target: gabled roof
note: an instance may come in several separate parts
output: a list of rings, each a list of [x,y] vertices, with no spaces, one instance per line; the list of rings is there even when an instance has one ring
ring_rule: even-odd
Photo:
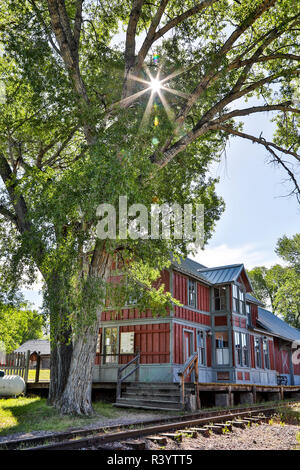
[[[249,285],[249,289],[253,290],[252,289],[251,283],[248,277],[243,264],[235,264],[231,265],[223,266],[211,268],[205,268],[199,269],[199,274],[204,277],[213,284],[222,284],[229,283],[237,281],[242,273]]]
[[[36,352],[40,352],[41,355],[50,355],[50,342],[47,340],[41,340],[37,339],[39,340],[29,340],[24,343],[18,348],[14,351],[17,352],[27,352],[28,349],[31,353]]]
[[[258,317],[257,322],[264,328],[269,332],[288,340],[293,341],[300,341],[300,331],[297,329],[291,326],[269,311],[260,307],[258,309]]]
[[[189,258],[185,258],[187,259],[181,259],[179,264],[176,260],[172,260],[172,264],[174,268],[186,274],[189,274],[207,283],[207,284],[211,284],[206,278],[199,273],[199,269],[207,268],[205,266]]]
[[[246,271],[243,264],[236,264],[232,265],[208,268],[193,260],[189,258],[181,259],[180,263],[175,262],[177,261],[172,260],[172,265],[181,272],[194,276],[210,285],[216,285],[230,283],[238,280],[241,275],[244,277],[244,281],[248,284],[248,290],[252,290],[251,282],[247,275]]]
[[[246,300],[250,301],[250,302],[254,303],[263,307],[263,303],[259,300],[250,294],[248,293],[246,293]]]

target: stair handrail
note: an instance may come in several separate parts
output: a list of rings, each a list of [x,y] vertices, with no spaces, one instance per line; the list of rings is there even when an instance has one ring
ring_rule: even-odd
[[[178,374],[180,378],[180,398],[181,408],[184,409],[185,407],[185,374],[190,375],[194,370],[195,376],[194,380],[196,401],[197,409],[200,409],[199,383],[198,360],[198,352],[196,351],[188,358],[179,371]]]
[[[117,390],[116,397],[117,399],[121,398],[121,387],[123,382],[130,376],[135,372],[136,374],[136,381],[140,380],[139,379],[140,358],[140,351],[138,351],[135,357],[126,364],[118,368],[117,386]],[[122,377],[122,372],[132,364],[135,362],[136,363],[136,367],[129,372],[129,373]]]

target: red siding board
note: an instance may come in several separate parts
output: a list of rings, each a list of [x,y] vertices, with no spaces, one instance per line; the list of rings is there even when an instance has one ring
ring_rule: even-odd
[[[251,360],[251,364],[252,368],[255,368],[255,356],[254,343],[254,339],[253,335],[250,335],[250,350]]]
[[[273,341],[271,340],[269,340],[269,350],[270,364],[270,368],[271,370],[275,370],[275,366],[274,351]]]

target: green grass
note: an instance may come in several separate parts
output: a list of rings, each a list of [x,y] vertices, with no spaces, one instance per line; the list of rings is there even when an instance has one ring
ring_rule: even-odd
[[[40,372],[39,377],[39,381],[50,381],[50,369],[41,369]],[[35,381],[36,374],[36,370],[32,369],[31,368],[28,372],[28,380],[31,381]]]
[[[288,424],[291,424],[300,425],[300,404],[296,404],[286,408],[281,409],[279,415],[281,422]]]
[[[93,404],[95,412],[94,417],[77,417],[63,416],[58,413],[56,409],[47,405],[45,398],[35,397],[30,398],[24,397],[7,399],[0,399],[0,436],[22,432],[41,431],[61,431],[70,428],[74,428],[86,426],[92,424],[103,417],[108,418],[113,418],[118,416],[119,412],[109,403],[98,401]]]

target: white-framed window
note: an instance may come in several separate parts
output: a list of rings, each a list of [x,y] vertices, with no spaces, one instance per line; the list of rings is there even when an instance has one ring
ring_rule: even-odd
[[[205,344],[205,333],[206,332],[198,330],[200,331],[197,331],[197,341],[198,355],[198,359],[199,365],[205,365],[206,363]]]
[[[226,287],[217,287],[219,288],[214,288],[214,310],[217,311],[225,311],[226,309],[226,294],[227,290]]]
[[[263,352],[264,362],[264,366],[266,369],[270,369],[270,365],[269,348],[268,340],[269,339],[265,338],[263,340]]]
[[[235,284],[233,284],[232,287],[232,301],[233,311],[237,313],[244,314],[245,314],[245,293],[243,289]]]
[[[249,356],[248,335],[244,333],[241,333],[241,337],[242,355],[243,364],[244,366],[248,366],[250,365]]]
[[[104,363],[118,363],[118,328],[105,328],[104,331]]]
[[[236,361],[236,365],[241,366],[243,365],[242,356],[242,350],[241,339],[241,335],[239,332],[235,332],[234,336],[235,338],[235,345]]]
[[[229,350],[228,333],[227,331],[224,331],[220,332],[215,332],[215,342],[216,360],[216,364],[219,365],[229,365]]]
[[[196,281],[189,279],[188,282],[188,305],[192,307],[196,307]]]
[[[235,342],[236,360],[236,364],[239,366],[249,366],[249,354],[248,339],[248,335],[244,333],[239,332],[235,332]]]
[[[260,337],[255,337],[254,340],[255,358],[256,368],[260,368],[262,367],[261,354],[261,342]]]

